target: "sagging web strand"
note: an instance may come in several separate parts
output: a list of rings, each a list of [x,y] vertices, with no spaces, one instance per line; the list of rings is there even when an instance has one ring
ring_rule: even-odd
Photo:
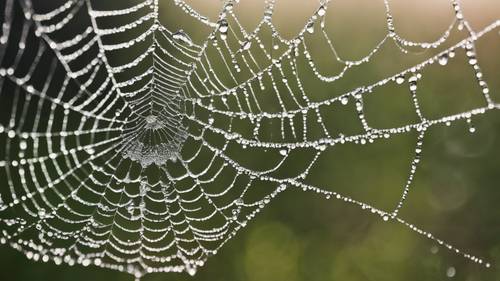
[[[466,121],[473,133],[472,118],[500,108],[491,98],[476,57],[475,42],[485,34],[498,30],[499,20],[476,33],[464,17],[457,1],[451,1],[456,17],[443,35],[433,42],[411,42],[397,34],[389,4],[386,0],[387,34],[366,57],[356,61],[344,60],[336,51],[334,42],[326,32],[325,21],[329,1],[322,2],[297,36],[290,40],[284,39],[273,24],[274,1],[267,1],[263,17],[253,31],[244,30],[233,10],[234,2],[226,2],[216,21],[211,21],[180,0],[173,1],[184,13],[212,30],[200,46],[183,30],[170,30],[159,22],[159,0],[149,0],[128,8],[113,10],[96,10],[90,1],[74,0],[44,14],[36,13],[30,1],[5,0],[0,6],[3,11],[0,50],[2,91],[0,98],[12,110],[0,128],[5,150],[0,165],[7,188],[0,191],[0,242],[21,251],[30,259],[70,264],[93,265],[131,273],[138,278],[150,272],[186,272],[192,274],[281,192],[290,189],[310,191],[355,205],[386,220],[397,222],[472,261],[490,267],[483,259],[466,253],[399,217],[419,164],[426,132],[431,126]],[[414,155],[400,199],[393,210],[385,211],[335,192],[307,183],[307,177],[319,158],[333,147],[348,143],[365,145],[415,131],[417,135]],[[418,99],[418,81],[422,78],[421,69],[437,63],[445,66],[463,48],[484,98],[484,106],[436,119],[429,119],[421,112]],[[405,54],[410,48],[422,50],[438,49],[456,29],[467,34],[467,38],[417,65],[379,81],[321,101],[314,101],[300,78],[307,71],[323,83],[334,83],[355,67],[368,63],[383,45],[394,44]],[[409,88],[418,122],[388,129],[372,127],[364,112],[364,97],[375,89],[391,83]],[[363,133],[333,135],[323,118],[322,111],[353,102]],[[343,66],[337,74],[329,76],[320,72],[311,53],[308,38],[313,35],[322,37],[331,49],[329,56]],[[263,153],[276,160],[271,168],[253,167],[234,156],[233,149]],[[295,153],[304,151],[312,156],[301,171],[291,176],[279,176]],[[264,127],[279,124],[278,140],[264,133]],[[126,19],[127,23],[110,27],[102,22]],[[273,44],[269,47],[263,37],[266,31],[271,34]],[[272,99],[278,107],[270,111],[264,106]],[[322,134],[314,133],[309,124],[318,124]],[[307,69],[300,68],[300,62],[305,60]],[[71,38],[59,39],[69,32]],[[263,193],[259,186],[267,186]]]

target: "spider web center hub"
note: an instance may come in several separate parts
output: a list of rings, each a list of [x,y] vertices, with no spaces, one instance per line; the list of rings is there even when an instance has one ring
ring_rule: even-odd
[[[134,122],[129,122],[123,136],[123,143],[122,156],[137,162],[142,166],[146,167],[154,164],[159,166],[164,164],[169,160],[176,161],[184,143],[187,137],[187,133],[178,116],[172,116],[160,113],[145,116]]]

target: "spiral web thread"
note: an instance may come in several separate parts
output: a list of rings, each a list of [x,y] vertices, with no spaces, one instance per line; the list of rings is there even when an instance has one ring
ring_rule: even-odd
[[[393,23],[389,0],[385,0],[387,34],[370,53],[358,61],[347,61],[339,57],[325,27],[329,1],[323,1],[292,40],[283,39],[273,23],[274,1],[267,0],[263,17],[253,31],[244,30],[233,10],[234,2],[225,2],[216,20],[211,20],[180,0],[172,3],[192,19],[211,30],[207,39],[198,45],[184,30],[171,30],[160,23],[160,2],[149,0],[113,10],[96,10],[91,1],[71,0],[49,12],[39,13],[29,0],[4,0],[0,5],[2,9],[0,47],[1,104],[8,108],[0,120],[1,157],[0,241],[24,253],[29,259],[87,266],[92,265],[127,272],[138,278],[150,272],[186,272],[192,274],[280,193],[286,190],[302,190],[321,194],[327,199],[337,199],[359,207],[387,221],[396,222],[470,260],[489,267],[489,263],[455,247],[399,217],[417,170],[427,130],[434,125],[466,122],[473,133],[471,119],[500,108],[491,98],[476,57],[475,42],[488,32],[498,32],[499,20],[475,32],[464,17],[458,2],[450,2],[456,16],[446,32],[434,42],[411,42],[399,36]],[[324,151],[350,143],[362,145],[376,142],[417,131],[416,145],[407,180],[395,209],[386,211],[307,182],[307,177]],[[484,102],[482,107],[436,119],[429,119],[420,111],[417,85],[424,67],[458,58],[466,59],[472,68]],[[308,71],[323,83],[334,83],[352,68],[368,63],[383,45],[395,44],[401,51],[439,49],[454,32],[466,33],[466,38],[415,66],[376,82],[321,101],[315,101],[301,81],[301,74]],[[374,89],[391,84],[409,88],[418,121],[401,127],[373,128],[364,113],[364,100]],[[322,112],[352,103],[364,132],[351,135],[333,133],[324,120]],[[318,36],[328,44],[332,53],[324,54],[342,65],[341,71],[332,76],[320,73],[308,46],[310,36]],[[305,153],[309,157],[302,169],[291,176],[286,163],[297,153]],[[235,155],[244,151],[262,155],[270,167],[245,163]],[[279,129],[272,138],[261,131],[267,126]],[[271,47],[263,38],[267,31],[272,37]],[[274,109],[266,109],[267,103],[275,103]],[[302,60],[307,68],[298,67]],[[463,49],[466,56],[457,55]]]

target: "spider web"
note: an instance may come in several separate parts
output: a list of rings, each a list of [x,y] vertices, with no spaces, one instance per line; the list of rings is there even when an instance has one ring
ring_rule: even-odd
[[[148,0],[124,7],[98,10],[90,0],[70,0],[47,12],[39,13],[29,0],[5,0],[0,4],[2,24],[0,42],[1,105],[5,105],[0,124],[1,154],[0,241],[24,253],[29,259],[109,268],[133,274],[137,278],[152,272],[185,272],[192,274],[280,193],[286,190],[300,190],[322,194],[327,199],[338,199],[380,216],[382,220],[396,222],[470,260],[490,267],[483,259],[462,251],[398,216],[410,191],[419,164],[426,132],[434,125],[467,122],[473,133],[471,119],[500,108],[491,98],[476,57],[475,42],[488,32],[497,32],[500,20],[475,32],[463,15],[458,1],[450,2],[456,18],[435,42],[411,42],[397,34],[389,1],[385,0],[387,34],[362,60],[348,61],[339,56],[326,30],[325,18],[330,1],[321,2],[296,36],[289,40],[282,37],[273,23],[274,1],[266,1],[264,15],[254,30],[245,30],[232,8],[237,2],[225,2],[216,20],[203,16],[184,1],[175,0],[173,4],[194,21],[211,30],[208,37],[199,44],[181,29],[169,29],[161,23],[158,0]],[[307,180],[317,161],[325,152],[348,143],[361,145],[384,140],[417,131],[417,139],[406,183],[394,208],[386,211],[319,186],[309,184]],[[455,114],[429,120],[420,110],[418,92],[422,69],[434,64],[446,65],[448,61],[457,58],[468,60],[485,105]],[[301,79],[304,73],[312,74],[319,82],[334,83],[355,67],[368,63],[381,47],[393,43],[404,53],[444,49],[435,55],[412,67],[369,85],[360,86],[342,94],[316,101]],[[418,121],[400,127],[374,128],[364,115],[365,96],[383,86],[392,84],[409,89]],[[356,134],[333,133],[322,113],[352,103],[363,131]],[[327,42],[331,53],[325,54],[343,67],[333,76],[322,73],[313,58],[309,40],[313,35]],[[466,33],[465,39],[452,46],[441,47],[454,32]],[[289,162],[299,153],[305,157],[301,167],[290,168]],[[261,161],[245,161],[243,155],[253,155]],[[457,55],[465,49],[465,56]]]

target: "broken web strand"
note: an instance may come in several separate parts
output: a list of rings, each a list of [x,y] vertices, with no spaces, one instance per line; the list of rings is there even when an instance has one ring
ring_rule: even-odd
[[[231,130],[231,126],[227,131],[214,127],[210,118],[206,123],[193,116],[187,116],[185,117],[203,125],[205,130],[213,131],[220,134],[224,135],[227,140],[226,145],[230,141],[235,141],[243,146],[256,147],[266,147],[274,149],[278,149],[283,158],[275,167],[266,171],[253,171],[239,165],[238,162],[232,159],[224,153],[225,148],[219,149],[206,143],[203,144],[211,150],[218,154],[230,165],[236,167],[241,173],[250,174],[253,178],[257,178],[273,182],[279,183],[277,190],[270,194],[276,194],[286,189],[286,185],[294,186],[323,193],[328,196],[340,199],[344,201],[354,203],[358,205],[381,215],[384,220],[389,218],[385,212],[379,211],[377,209],[361,203],[357,203],[351,199],[313,187],[308,187],[297,180],[306,177],[307,173],[313,166],[315,161],[321,153],[321,151],[333,145],[348,142],[360,143],[361,144],[374,141],[383,137],[390,137],[395,134],[407,132],[414,129],[418,130],[426,125],[431,125],[456,121],[466,119],[469,123],[470,117],[482,114],[488,110],[499,107],[493,103],[493,106],[489,103],[487,107],[474,110],[461,114],[445,117],[438,120],[434,120],[406,126],[405,127],[389,129],[374,129],[369,127],[368,122],[364,117],[363,112],[363,103],[362,99],[364,94],[369,93],[373,88],[393,81],[397,82],[401,77],[414,72],[419,69],[436,61],[431,59],[413,69],[404,72],[397,76],[391,77],[371,86],[361,88],[349,93],[342,95],[341,98],[334,98],[323,102],[311,103],[307,100],[307,96],[303,90],[303,97],[306,102],[306,106],[297,104],[301,108],[294,110],[288,110],[281,101],[280,104],[283,113],[270,113],[262,112],[251,115],[244,112],[240,105],[240,112],[225,111],[221,111],[209,106],[206,108],[215,113],[221,113],[230,114],[231,118],[235,116],[246,118],[254,118],[258,121],[256,126],[257,130],[260,123],[267,119],[279,119],[281,123],[281,136],[285,138],[284,120],[291,120],[291,116],[301,114],[305,111],[314,110],[318,118],[318,122],[324,126],[318,108],[336,102],[347,103],[351,99],[356,101],[356,109],[358,110],[360,121],[366,131],[364,135],[346,136],[342,136],[338,138],[327,138],[314,141],[306,141],[308,133],[304,133],[304,142],[288,143],[273,143],[262,141],[248,140],[243,138],[239,135]],[[271,172],[279,168],[284,162],[286,158],[292,151],[301,147],[305,147],[318,148],[316,153],[314,159],[303,173],[299,174],[296,178],[284,179],[275,178],[268,175]],[[65,262],[72,263],[80,263],[84,265],[88,265],[92,263],[99,266],[108,267],[132,273],[140,277],[143,273],[142,269],[130,268],[121,268],[111,264],[102,263],[102,259],[80,253],[80,258],[75,260],[70,258]],[[196,18],[200,17],[200,21],[211,26],[216,26],[218,31],[224,34],[229,30],[232,31],[232,26],[227,23],[227,21],[221,20],[215,25],[195,12],[194,10],[182,2],[176,2],[189,14]],[[235,96],[239,100],[237,88],[231,89],[223,85],[221,81],[214,74],[214,78],[207,76],[207,81],[213,86],[218,85],[217,90],[207,96],[210,99],[220,93],[227,96]],[[189,259],[181,252],[171,257],[182,259],[183,267],[164,268],[157,271],[188,271],[190,274],[195,272],[198,259]],[[288,54],[298,50],[297,45],[302,43],[305,50],[306,48],[304,37],[289,41],[279,38],[279,33],[273,31],[273,41],[278,41],[286,45],[290,46]],[[233,204],[248,207],[252,205],[258,205],[258,208],[250,214],[250,218],[271,201],[272,196],[253,203],[242,202],[241,199],[236,199]],[[325,6],[321,6],[306,27],[302,30],[301,35],[304,34],[314,32],[314,23],[326,10]],[[444,242],[427,233],[420,230],[414,226],[408,224],[398,217],[396,217],[398,211],[394,211],[397,213],[392,218],[404,224],[413,230],[429,238],[434,239],[441,244]],[[266,48],[261,48],[272,62],[269,68],[278,67],[281,71],[281,60],[286,57],[287,53],[278,58],[274,58],[272,54],[267,52]],[[273,2],[269,1],[266,11],[265,20],[261,25],[268,25],[271,29],[275,30],[271,22],[272,14],[272,6]],[[481,32],[468,39],[470,44],[473,45],[473,42],[483,34],[498,27],[498,21]],[[73,4],[82,2],[70,2],[52,14],[47,18],[51,18],[72,8]],[[195,78],[187,79],[182,90],[185,93],[191,93],[195,92],[199,97],[204,97],[195,89],[185,89],[191,87],[187,81],[193,79],[198,79],[199,75]],[[332,82],[342,77],[342,75],[338,75],[334,78],[323,76],[316,70],[313,72],[322,80],[326,80]],[[198,65],[205,70],[202,71],[207,72],[207,68],[213,70],[210,66],[210,61],[205,55],[206,66],[202,63],[195,64],[193,69],[197,68]],[[169,34],[172,38],[176,36],[178,40],[188,43],[190,41],[181,33],[178,32]],[[120,48],[126,45],[117,45],[113,47],[99,46],[100,57],[104,53],[103,48],[109,50],[116,48]],[[152,3],[152,1],[146,1],[143,6],[137,7],[119,12],[113,12],[114,14],[127,13],[134,10]],[[45,30],[46,32],[60,29],[64,24],[55,25]],[[466,254],[463,256],[482,264],[482,260]],[[277,81],[273,81],[273,88],[278,99],[280,99],[280,94],[274,84]],[[370,55],[356,63],[362,64],[369,61]],[[81,70],[77,73],[82,74],[93,69],[90,67]],[[261,68],[265,69],[255,76],[257,77],[267,74],[266,68]],[[192,102],[201,106],[205,106],[197,98]],[[79,40],[68,42],[58,46],[68,46]],[[123,82],[114,82],[119,84],[119,86],[113,86],[115,90],[119,87],[124,86]],[[35,255],[32,251],[25,253],[35,259],[36,254]],[[117,167],[111,166],[109,175],[113,175],[113,170]],[[225,65],[229,67],[231,61],[225,59]],[[227,49],[231,49],[225,42],[221,45]],[[203,141],[203,134],[196,136],[199,140]],[[130,96],[136,95],[140,92],[129,92]],[[309,65],[314,68],[313,60],[309,60]],[[466,44],[462,42],[455,47],[462,47]],[[258,30],[254,35],[257,42],[258,40]],[[46,254],[40,259],[45,260],[49,258]],[[237,222],[242,226],[246,225],[246,219],[245,222]],[[63,62],[74,56],[62,58]],[[170,175],[170,182],[175,182],[175,179]],[[149,115],[144,115],[147,124]],[[89,65],[95,65],[100,62],[94,62]],[[306,49],[304,55],[307,56],[308,52]],[[446,246],[451,249],[457,249],[450,246]],[[142,221],[143,215],[138,216]],[[178,159],[185,163],[185,159]],[[247,192],[249,185],[243,192]],[[106,66],[107,69],[111,69],[111,66]],[[146,105],[139,108],[148,108]],[[13,161],[8,164],[18,163]],[[405,187],[405,192],[410,186]],[[7,134],[12,135],[11,130]],[[346,66],[347,69],[353,66]],[[281,82],[288,82],[282,79]],[[168,170],[165,170],[165,171],[168,176]],[[67,174],[71,174],[74,171],[71,171]],[[225,6],[226,11],[229,6]],[[247,68],[250,64],[245,64]],[[99,170],[97,166],[94,170]],[[73,12],[69,14],[74,14],[77,12]],[[131,81],[137,81],[136,78]],[[412,178],[414,173],[412,169]],[[128,194],[127,197],[133,197]],[[235,76],[231,77],[236,80]],[[134,210],[135,206],[130,209]],[[376,53],[375,49],[372,53]],[[8,186],[12,186],[11,182]],[[227,241],[230,237],[223,241]],[[329,134],[325,133],[326,137]],[[105,14],[109,12],[102,12]],[[50,44],[52,48],[54,45]],[[75,52],[78,54],[82,52]],[[257,99],[254,94],[253,97]],[[218,248],[224,244],[222,243]],[[71,18],[71,16],[65,18]],[[65,22],[68,20],[62,20]],[[476,71],[476,77],[478,76]],[[27,88],[25,90],[29,92]],[[292,131],[292,135],[295,136]],[[106,245],[112,245],[111,243]],[[150,269],[146,267],[144,269]],[[448,49],[445,53],[449,51]],[[118,257],[116,257],[118,262]]]

